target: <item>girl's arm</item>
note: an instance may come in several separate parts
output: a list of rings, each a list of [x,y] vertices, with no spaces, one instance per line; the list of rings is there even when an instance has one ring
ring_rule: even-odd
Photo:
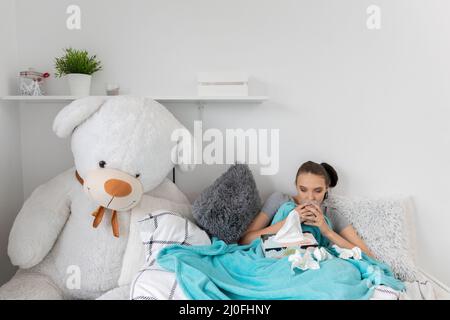
[[[261,211],[258,215],[253,221],[250,225],[247,230],[242,236],[238,243],[242,245],[249,244],[258,237],[263,234],[269,234],[276,233],[284,225],[285,219],[273,225],[266,227],[269,223],[269,218],[267,214]]]
[[[322,234],[331,242],[342,248],[351,249],[357,246],[366,254],[369,256],[374,257],[373,254],[365,244],[363,240],[358,236],[354,228],[350,225],[343,229],[340,234],[339,234],[332,230],[326,222],[321,208],[315,204],[314,204],[309,207],[310,213],[303,213],[304,217],[306,221],[305,224],[308,225],[317,226]]]
[[[369,249],[364,242],[357,234],[354,228],[350,225],[343,229],[340,234],[337,233],[330,228],[326,230],[323,234],[329,241],[333,243],[342,248],[351,249],[356,246],[360,248],[365,254],[369,256],[374,257],[373,253]]]
[[[345,228],[340,232],[340,236],[353,244],[355,245],[353,246],[358,246],[363,252],[372,257],[374,257],[374,255],[362,239],[361,239],[352,225],[349,225],[349,226]]]
[[[280,192],[274,192],[268,197],[263,206],[260,212],[252,222],[249,226],[247,230],[241,237],[239,244],[247,244],[251,243],[254,239],[258,237],[262,234],[275,233],[281,228],[282,224],[274,228],[267,227],[270,223],[274,216],[277,212],[281,205],[289,200],[289,196],[286,195]]]

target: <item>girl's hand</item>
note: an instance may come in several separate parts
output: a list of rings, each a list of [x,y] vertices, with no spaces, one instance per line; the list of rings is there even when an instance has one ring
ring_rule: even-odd
[[[324,235],[330,232],[331,230],[326,222],[325,218],[321,209],[317,204],[312,203],[306,208],[312,215],[305,216],[305,220],[304,224],[318,227],[322,234]]]
[[[303,223],[314,217],[315,217],[314,213],[310,211],[309,207],[308,209],[308,204],[301,204],[296,207],[295,210],[298,214],[300,218],[300,222]]]

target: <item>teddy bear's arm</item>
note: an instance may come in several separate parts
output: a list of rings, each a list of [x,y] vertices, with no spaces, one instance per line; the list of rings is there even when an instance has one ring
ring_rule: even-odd
[[[49,252],[66,222],[70,214],[70,192],[74,186],[74,170],[69,170],[54,178],[48,182],[38,187],[25,202],[14,223],[9,237],[8,250],[8,254],[13,265],[17,265],[21,268],[29,268],[39,263]]]

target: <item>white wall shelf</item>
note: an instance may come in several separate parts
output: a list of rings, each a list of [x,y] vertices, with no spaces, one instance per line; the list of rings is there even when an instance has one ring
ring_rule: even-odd
[[[268,96],[228,96],[218,97],[210,96],[212,97],[190,96],[148,96],[148,97],[160,103],[193,103],[197,105],[199,113],[199,120],[203,121],[203,110],[207,104],[229,103],[258,104],[262,103],[268,99]],[[59,103],[63,102],[68,103],[82,97],[70,96],[30,96],[12,95],[10,96],[6,96],[0,97],[1,100],[6,101],[12,101],[28,103]],[[110,98],[115,96],[104,96],[102,97]]]
[[[229,97],[210,97],[188,96],[156,96],[152,97],[148,97],[159,102],[182,103],[196,103],[200,104],[228,102],[233,103],[261,103],[269,99],[267,96],[251,96]],[[6,96],[2,97],[2,100],[7,101],[34,102],[69,102],[75,100],[80,97],[70,96],[22,96],[18,95],[16,96]],[[104,96],[107,97],[115,97],[113,96]]]

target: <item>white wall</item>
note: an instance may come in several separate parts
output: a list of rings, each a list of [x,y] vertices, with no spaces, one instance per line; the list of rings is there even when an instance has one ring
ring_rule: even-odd
[[[15,269],[10,263],[7,254],[7,244],[9,232],[15,217],[23,202],[22,177],[20,151],[20,132],[19,127],[20,123],[19,108],[14,104],[2,102],[0,99],[0,202],[0,285],[9,279],[13,274]],[[15,31],[15,13],[13,0],[0,1],[0,95],[11,94],[15,83],[13,83],[17,69],[16,61],[17,47]]]
[[[308,1],[292,0],[205,0],[177,1],[173,0],[97,1],[48,0],[38,1],[17,0],[17,8],[20,69],[33,66],[44,71],[52,71],[54,57],[60,55],[63,47],[70,46],[87,49],[101,57],[105,70],[94,77],[93,94],[104,94],[104,82],[118,82],[126,93],[149,95],[192,95],[196,93],[195,76],[197,71],[224,70],[245,70],[251,74],[256,85],[250,92],[254,94],[268,94],[271,101],[259,106],[218,105],[207,107],[204,113],[204,128],[280,128],[280,170],[277,176],[259,176],[255,167],[254,173],[263,198],[273,190],[294,192],[293,179],[299,165],[306,160],[326,161],[335,166],[341,177],[336,193],[359,196],[413,195],[418,212],[417,217],[418,246],[420,265],[434,276],[450,286],[450,256],[442,254],[450,245],[447,229],[450,225],[448,187],[450,168],[449,86],[450,82],[449,1],[383,0]],[[72,164],[68,141],[58,140],[51,131],[51,121],[62,104],[45,105],[27,104],[21,106],[24,193],[26,197],[38,185]],[[204,166],[189,174],[178,174],[177,182],[192,200],[224,170],[225,166]],[[82,31],[70,31],[65,28],[66,7],[75,3],[81,6],[82,14]],[[382,29],[375,31],[366,29],[366,8],[372,3],[382,8]],[[194,105],[169,105],[169,109],[190,128],[198,113]],[[68,88],[62,79],[50,79],[48,93],[67,94]],[[40,36],[36,37],[30,30],[36,30]]]

